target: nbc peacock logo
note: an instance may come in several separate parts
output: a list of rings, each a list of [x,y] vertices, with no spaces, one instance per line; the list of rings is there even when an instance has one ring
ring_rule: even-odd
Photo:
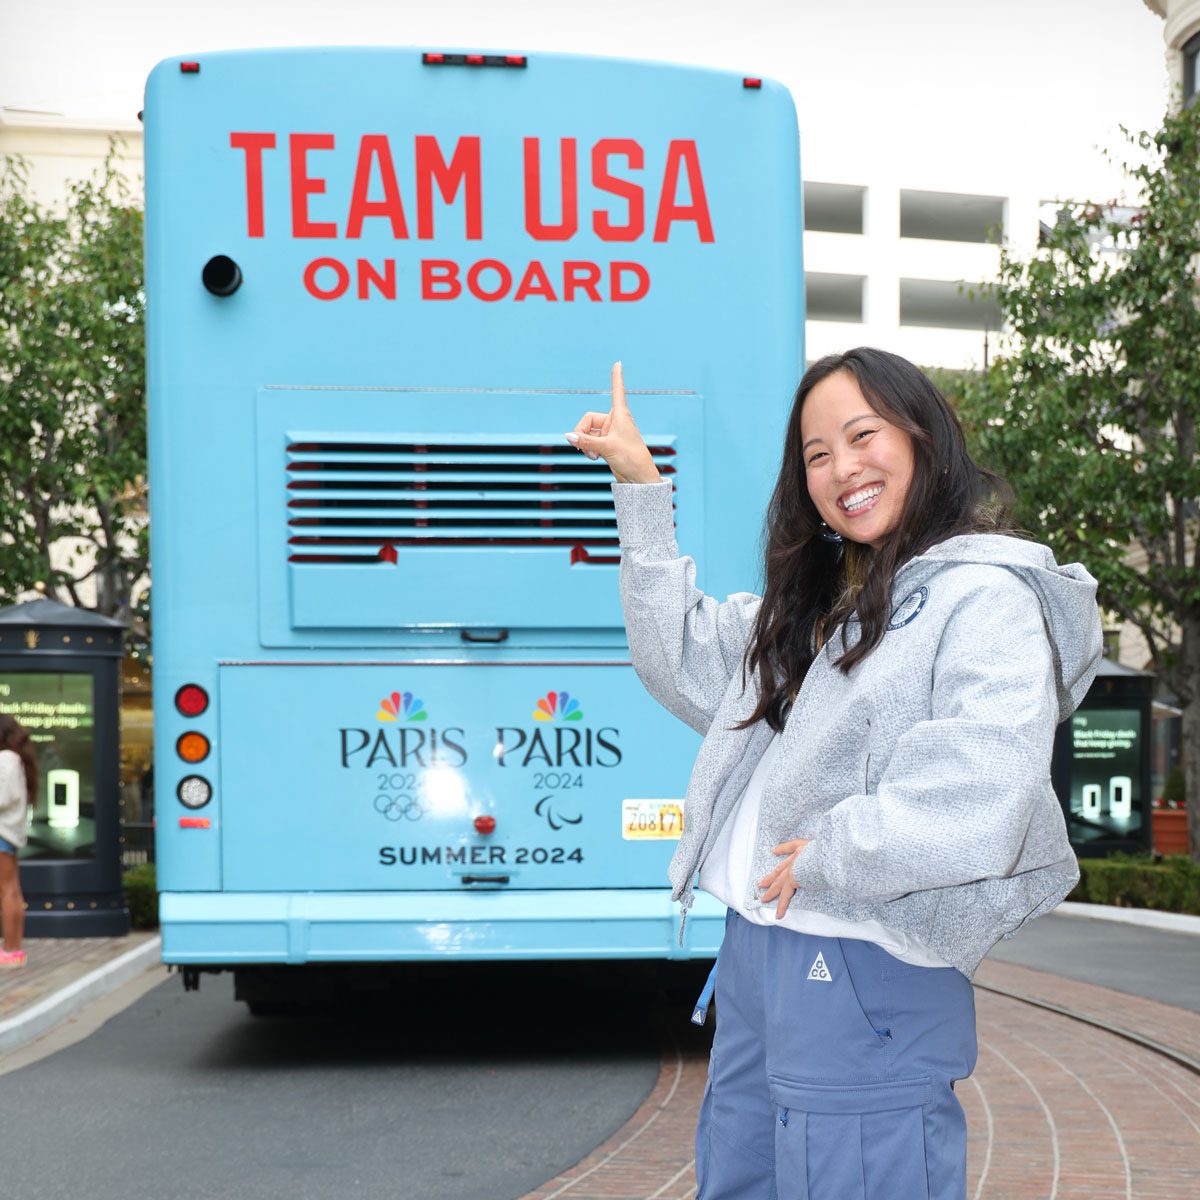
[[[379,709],[376,715],[379,721],[393,722],[400,721],[422,721],[428,719],[428,714],[424,707],[423,701],[410,692],[400,692],[394,691],[379,702]]]
[[[537,700],[532,716],[536,721],[583,721],[583,712],[577,698],[571,696],[565,691],[550,691]]]

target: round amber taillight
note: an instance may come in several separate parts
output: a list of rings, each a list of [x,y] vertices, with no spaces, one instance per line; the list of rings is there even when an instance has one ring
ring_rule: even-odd
[[[189,731],[180,736],[176,744],[177,754],[185,761],[191,763],[197,763],[203,760],[209,755],[210,745],[208,738],[202,734],[194,731]]]

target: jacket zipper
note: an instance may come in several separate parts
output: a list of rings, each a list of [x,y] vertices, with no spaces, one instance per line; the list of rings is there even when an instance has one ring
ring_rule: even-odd
[[[864,774],[864,793],[869,795],[869,780],[870,752],[868,752]],[[869,737],[870,729],[870,721],[868,717],[866,721],[867,736]]]

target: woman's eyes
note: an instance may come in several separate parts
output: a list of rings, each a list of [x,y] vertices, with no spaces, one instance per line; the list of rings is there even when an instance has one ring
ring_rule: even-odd
[[[851,441],[857,441],[859,437],[877,432],[875,429],[864,429],[855,434]],[[817,461],[820,457],[824,456],[826,452],[818,452],[807,461],[810,466]]]

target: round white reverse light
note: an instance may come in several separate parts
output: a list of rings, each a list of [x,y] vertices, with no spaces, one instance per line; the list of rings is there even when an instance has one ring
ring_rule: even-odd
[[[209,782],[201,776],[193,775],[184,778],[179,784],[177,790],[177,795],[180,801],[187,807],[191,809],[197,809],[202,807],[210,801],[212,796],[212,788]]]

